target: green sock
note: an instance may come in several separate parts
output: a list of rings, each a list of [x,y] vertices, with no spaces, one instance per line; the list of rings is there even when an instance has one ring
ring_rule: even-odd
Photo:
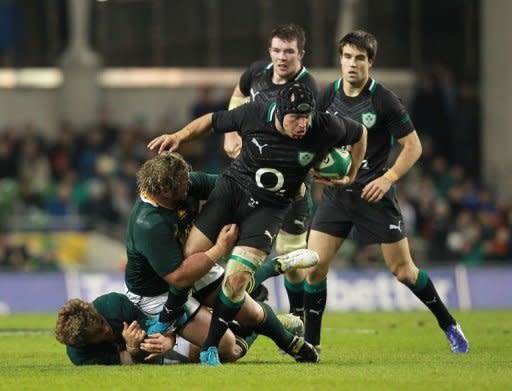
[[[270,338],[275,342],[277,346],[283,350],[287,351],[288,348],[294,337],[289,331],[284,328],[282,324],[278,319],[273,311],[270,306],[265,303],[259,303],[258,304],[263,308],[265,313],[265,317],[263,321],[255,328],[255,332],[266,336]]]
[[[239,302],[233,302],[223,294],[222,290],[220,290],[213,308],[212,318],[207,337],[203,345],[202,350],[204,351],[213,346],[218,346],[221,339],[228,327],[229,322],[234,319],[242,306],[245,299]]]
[[[285,278],[284,283],[285,287],[288,297],[290,305],[290,313],[292,313],[304,319],[304,281],[297,283],[293,283],[289,281]]]
[[[456,324],[455,320],[449,312],[441,299],[430,278],[424,270],[420,269],[416,282],[413,287],[409,286],[411,290],[430,310],[436,318],[441,329],[445,330],[448,326]]]
[[[159,322],[171,322],[175,320],[177,316],[181,316],[180,308],[183,306],[188,299],[188,295],[190,288],[179,290],[170,285],[169,289],[167,301],[164,305],[165,310],[163,310],[159,315]]]
[[[324,310],[325,310],[327,294],[327,279],[317,284],[309,284],[306,280],[304,283],[304,294],[305,316],[305,340],[316,346],[320,344],[321,324]]]
[[[264,281],[271,277],[277,276],[280,274],[278,270],[279,266],[280,266],[278,262],[270,258],[265,260],[261,266],[256,271],[254,275],[254,279],[255,283],[254,284],[253,291]]]

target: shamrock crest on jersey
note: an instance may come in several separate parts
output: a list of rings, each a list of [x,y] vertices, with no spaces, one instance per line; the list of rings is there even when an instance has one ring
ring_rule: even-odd
[[[377,118],[376,114],[371,112],[366,112],[361,114],[361,117],[363,125],[368,129],[374,126],[376,122],[376,118]]]
[[[298,161],[300,165],[304,167],[311,163],[315,156],[315,153],[309,152],[306,151],[306,152],[299,151],[298,156]]]

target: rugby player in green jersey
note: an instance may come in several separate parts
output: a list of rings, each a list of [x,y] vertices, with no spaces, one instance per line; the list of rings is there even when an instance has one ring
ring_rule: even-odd
[[[71,299],[59,310],[56,325],[55,334],[58,341],[66,345],[66,352],[71,362],[76,365],[123,365],[140,363],[165,364],[199,362],[199,346],[190,343],[188,339],[195,340],[199,334],[206,332],[208,323],[211,316],[207,310],[203,308],[180,330],[178,337],[174,333],[146,335],[145,326],[150,318],[145,315],[124,295],[117,293],[108,293],[97,298],[91,303],[86,302],[79,299]],[[236,343],[235,336],[229,330],[223,337],[221,350],[223,362],[233,361],[244,355],[246,351],[245,347]]]

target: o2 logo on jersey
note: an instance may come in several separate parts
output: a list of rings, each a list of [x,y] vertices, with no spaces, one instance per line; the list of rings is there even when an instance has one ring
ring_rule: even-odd
[[[363,125],[367,128],[370,128],[374,126],[376,122],[377,117],[375,113],[370,112],[366,112],[361,114],[361,117]]]
[[[261,168],[256,171],[255,176],[255,181],[258,187],[265,189],[272,192],[277,192],[283,188],[284,182],[284,176],[279,170],[272,168]],[[275,176],[275,181],[265,180],[266,184],[262,182],[264,174],[266,176]],[[273,185],[270,185],[269,182],[273,182]]]

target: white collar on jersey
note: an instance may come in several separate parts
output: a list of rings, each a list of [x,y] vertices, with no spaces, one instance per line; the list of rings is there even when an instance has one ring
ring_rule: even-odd
[[[155,207],[159,207],[159,205],[145,197],[141,194],[140,193],[140,198],[143,202],[148,203]]]

